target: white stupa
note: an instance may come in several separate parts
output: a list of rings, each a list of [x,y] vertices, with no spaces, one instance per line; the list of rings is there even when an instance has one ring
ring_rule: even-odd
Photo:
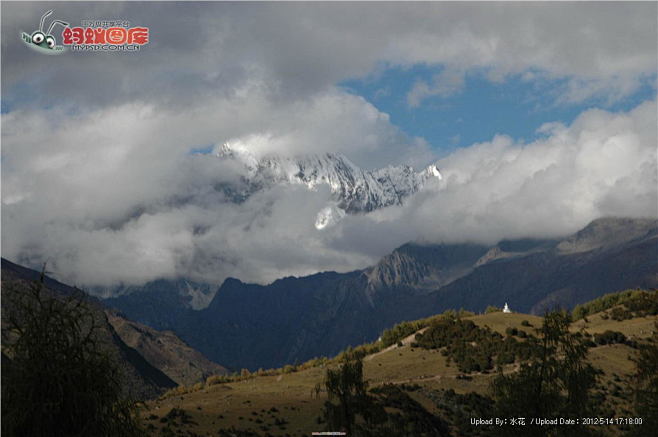
[[[506,302],[503,309],[503,313],[511,313],[511,311],[507,303]]]

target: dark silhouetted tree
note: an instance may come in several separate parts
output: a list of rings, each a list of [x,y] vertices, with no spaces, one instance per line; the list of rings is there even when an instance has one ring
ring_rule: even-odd
[[[529,426],[530,418],[578,418],[586,415],[591,411],[590,392],[596,382],[596,370],[586,361],[587,349],[584,337],[569,332],[570,318],[566,312],[555,311],[545,315],[543,326],[538,330],[539,340],[529,361],[523,364],[518,372],[506,375],[501,372],[492,383],[492,390],[496,404],[497,416],[507,418],[526,418],[526,426],[508,427],[498,430],[505,435],[542,436],[558,435],[563,436],[579,436],[588,435],[588,430],[580,426]]]
[[[635,389],[635,407],[638,417],[642,418],[643,422],[641,426],[633,427],[633,435],[641,436],[648,435],[648,431],[658,429],[658,322],[654,326],[653,334],[647,343],[639,345],[639,353],[636,360]]]
[[[44,287],[44,276],[42,272],[41,280],[28,285],[18,282],[3,287],[3,331],[2,402],[2,435],[19,437],[98,436],[129,436],[142,435],[134,414],[133,403],[124,399],[119,369],[99,339],[98,315],[88,305],[82,296],[55,296]]]
[[[328,369],[323,383],[316,386],[315,392],[326,391],[329,396],[322,411],[328,431],[342,431],[353,437],[377,437],[381,436],[400,437],[414,436],[419,437],[439,437],[449,435],[449,428],[440,418],[431,414],[399,388],[392,384],[379,387],[368,392],[368,385],[363,378],[363,364],[358,354],[346,353],[339,368],[334,370]],[[396,413],[388,414],[386,408],[397,409]]]
[[[351,435],[354,430],[357,416],[363,412],[368,401],[367,390],[368,383],[363,380],[363,364],[361,359],[347,357],[343,362],[340,368],[333,370],[328,368],[325,376],[324,387],[328,396],[328,401],[324,404],[323,414],[329,430],[344,431]]]

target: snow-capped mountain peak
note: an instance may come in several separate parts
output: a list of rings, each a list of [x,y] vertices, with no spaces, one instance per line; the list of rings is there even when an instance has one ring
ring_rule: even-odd
[[[277,155],[269,155],[259,158],[243,147],[235,147],[225,142],[215,153],[217,158],[234,160],[246,169],[240,187],[232,187],[224,191],[238,201],[245,199],[255,192],[279,184],[301,184],[314,191],[318,185],[325,184],[330,187],[332,197],[328,206],[318,213],[315,225],[317,229],[322,229],[338,221],[346,214],[366,213],[381,208],[402,203],[404,199],[418,192],[430,178],[442,179],[441,172],[434,163],[418,173],[411,166],[391,166],[374,170],[363,170],[340,153],[311,154],[293,157],[285,157]]]
[[[427,176],[432,176],[437,178],[440,180],[444,179],[443,178],[441,173],[437,166],[433,164],[429,166],[423,171],[429,175]]]

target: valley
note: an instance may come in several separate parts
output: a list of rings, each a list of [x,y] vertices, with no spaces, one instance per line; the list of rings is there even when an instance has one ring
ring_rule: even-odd
[[[122,366],[126,391],[136,399],[146,399],[140,408],[141,421],[151,435],[300,436],[327,429],[327,393],[321,388],[330,372],[338,372],[351,360],[358,360],[370,405],[380,413],[379,430],[391,428],[392,435],[493,435],[487,424],[472,425],[469,418],[492,416],[496,407],[494,388],[503,377],[515,378],[536,355],[546,310],[557,307],[574,309],[567,336],[587,347],[586,361],[597,375],[590,395],[597,415],[634,417],[635,356],[656,333],[658,273],[656,269],[658,228],[655,220],[599,219],[572,236],[557,240],[503,241],[492,247],[477,245],[404,245],[368,269],[345,273],[327,272],[299,278],[283,278],[268,285],[246,284],[236,279],[227,279],[204,308],[185,292],[194,289],[207,296],[212,290],[185,280],[157,282],[110,299],[84,298],[102,323],[103,341]],[[2,259],[2,292],[27,290],[41,274]],[[81,291],[46,276],[43,283],[49,295],[57,299],[86,295]],[[616,436],[630,430],[629,425],[617,424],[606,428],[603,435]],[[495,307],[510,302],[511,314]],[[3,321],[12,307],[3,305]]]

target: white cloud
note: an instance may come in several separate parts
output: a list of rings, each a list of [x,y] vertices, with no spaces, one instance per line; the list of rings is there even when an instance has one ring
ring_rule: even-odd
[[[279,107],[274,104],[265,102],[258,112],[261,117],[248,116],[255,119],[252,130],[247,134],[226,138],[232,142],[240,142],[259,157],[271,153],[284,153],[290,155],[310,153],[336,152],[345,154],[357,164],[365,168],[376,168],[391,164],[404,163],[417,166],[425,165],[435,157],[428,144],[421,139],[408,137],[390,123],[388,115],[381,112],[361,97],[333,90],[296,103],[292,105]]]
[[[464,76],[463,72],[452,70],[443,70],[442,72],[434,76],[431,84],[421,80],[416,82],[407,95],[407,101],[410,107],[418,107],[424,99],[433,96],[447,97],[462,90],[464,86]]]
[[[232,167],[232,162],[188,153],[194,144],[219,144],[236,138],[258,156],[273,153],[288,155],[342,151],[364,167],[373,168],[395,162],[425,163],[434,156],[423,141],[409,138],[389,123],[388,117],[361,98],[333,90],[306,101],[280,107],[265,98],[259,89],[246,88],[230,100],[211,96],[184,112],[157,109],[152,103],[134,103],[92,110],[72,116],[60,108],[37,111],[17,110],[3,116],[3,152],[2,217],[5,226],[2,241],[3,256],[35,265],[48,259],[50,268],[66,280],[87,285],[123,281],[131,283],[183,274],[217,282],[229,275],[255,280],[273,279],[283,272],[305,274],[321,269],[348,269],[372,260],[371,256],[332,249],[325,244],[326,235],[316,234],[313,225],[318,211],[325,206],[330,193],[324,189],[316,193],[276,189],[261,194],[240,205],[227,204],[218,185],[238,178],[242,169]]]
[[[655,2],[547,2],[521,3],[495,2],[480,4],[466,2],[285,4],[195,3],[170,3],[154,5],[146,3],[66,4],[53,6],[57,15],[73,23],[92,16],[121,16],[152,28],[152,42],[136,56],[73,55],[48,59],[48,75],[25,75],[26,71],[44,71],[44,58],[28,51],[17,40],[20,31],[32,27],[44,11],[41,4],[10,2],[2,6],[5,22],[2,29],[3,73],[3,98],[10,105],[50,104],[57,101],[89,105],[103,105],[137,99],[177,107],[191,105],[208,94],[230,96],[249,83],[257,83],[280,103],[307,97],[346,79],[366,76],[383,64],[408,67],[421,63],[466,73],[485,70],[489,79],[500,82],[512,74],[566,80],[567,85],[556,98],[561,102],[581,101],[593,96],[618,99],[630,93],[656,72],[657,6]],[[428,92],[436,86],[427,84]]]
[[[153,41],[136,56],[75,55],[44,57],[24,49],[17,36],[43,14],[41,3],[2,3],[2,96],[8,112],[2,113],[2,256],[35,264],[47,259],[60,278],[81,284],[144,281],[163,276],[185,275],[218,282],[228,275],[258,281],[328,269],[346,270],[366,266],[396,246],[414,238],[430,241],[493,240],[505,237],[557,235],[575,230],[600,215],[652,215],[656,213],[656,102],[645,103],[626,115],[594,110],[582,114],[571,126],[546,125],[543,139],[524,145],[504,136],[460,150],[442,160],[443,182],[413,198],[407,205],[364,216],[350,216],[320,233],[313,227],[317,212],[325,206],[328,191],[310,193],[296,188],[268,190],[240,205],[227,205],[215,186],[238,176],[239,170],[206,156],[190,156],[190,147],[237,140],[261,154],[342,152],[361,167],[374,168],[393,163],[425,164],[435,156],[423,139],[406,137],[372,104],[334,88],[342,80],[370,75],[383,65],[409,67],[420,63],[443,68],[437,79],[410,92],[410,104],[419,104],[428,96],[458,92],[467,73],[485,71],[490,80],[500,81],[517,74],[528,80],[563,79],[566,85],[553,96],[558,102],[577,102],[596,96],[615,101],[634,92],[642,81],[656,73],[656,3],[426,3],[384,4],[128,3],[57,4],[57,16],[73,23],[92,17],[122,17],[152,28]]]
[[[497,136],[492,141],[457,150],[439,162],[444,177],[441,183],[415,197],[403,208],[380,211],[378,220],[371,221],[372,228],[382,227],[382,235],[390,234],[393,224],[414,229],[416,239],[432,242],[453,242],[472,241],[492,243],[504,238],[543,237],[559,237],[578,230],[594,219],[606,216],[658,217],[658,186],[656,118],[656,101],[647,101],[628,113],[612,113],[600,110],[590,110],[583,113],[569,126],[554,124],[542,129],[548,136],[528,144],[517,143],[507,136]]]
[[[525,145],[501,135],[487,142],[460,149],[440,161],[444,180],[428,187],[402,207],[392,207],[368,215],[348,216],[332,227],[317,231],[314,226],[318,211],[325,207],[329,192],[326,187],[314,192],[293,186],[263,191],[240,205],[228,204],[214,186],[238,176],[237,171],[211,156],[188,155],[183,139],[191,139],[202,144],[213,139],[217,123],[231,124],[235,119],[222,119],[222,110],[210,111],[202,107],[184,117],[152,110],[149,106],[131,105],[68,119],[57,113],[10,114],[3,118],[3,130],[2,241],[3,257],[36,264],[48,259],[50,267],[61,279],[82,285],[142,282],[160,277],[187,276],[215,283],[230,275],[249,281],[267,282],[286,275],[304,275],[320,270],[350,270],[372,264],[380,256],[407,241],[453,242],[464,241],[494,242],[503,238],[559,236],[577,230],[591,220],[604,215],[656,216],[658,208],[656,165],[656,101],[644,103],[629,113],[612,113],[594,109],[581,114],[570,126],[549,123],[542,130],[546,137]],[[300,125],[273,141],[276,146],[299,140],[340,128],[344,119],[329,106],[328,110],[301,108],[302,113],[317,110],[322,115],[308,115],[308,132]],[[353,113],[356,138],[393,129],[366,107]],[[49,126],[48,130],[28,131],[33,125]],[[123,127],[119,133],[110,129],[119,121]],[[272,125],[281,127],[283,118]],[[262,143],[263,151],[273,146]]]

